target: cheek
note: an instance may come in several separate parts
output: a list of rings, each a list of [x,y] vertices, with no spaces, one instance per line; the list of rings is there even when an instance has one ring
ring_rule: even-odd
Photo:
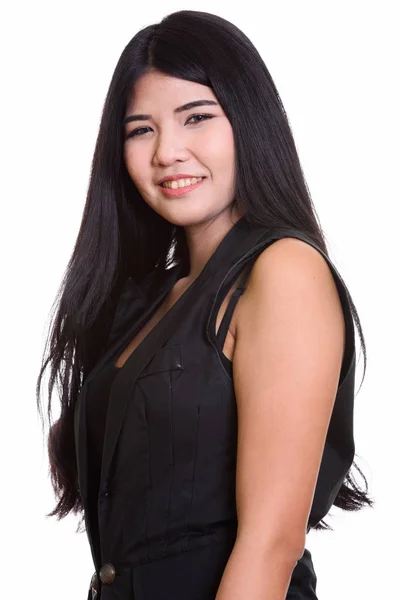
[[[217,168],[217,172],[214,173],[214,176],[218,176],[218,172],[226,174],[226,171],[232,171],[235,156],[234,139],[231,127],[223,127],[218,133],[214,132],[204,140],[201,146],[201,150],[206,165],[207,163],[212,171]]]
[[[144,166],[140,160],[140,154],[136,153],[128,146],[124,151],[124,161],[128,172],[131,178],[139,187],[144,178]]]

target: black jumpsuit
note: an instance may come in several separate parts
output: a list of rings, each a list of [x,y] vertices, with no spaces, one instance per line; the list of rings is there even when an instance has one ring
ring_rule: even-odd
[[[346,287],[329,258],[306,236],[299,231],[251,226],[243,217],[228,232],[198,277],[139,345],[120,369],[114,366],[117,357],[149,319],[181,276],[179,265],[167,270],[164,283],[151,298],[144,296],[129,278],[117,308],[107,350],[86,378],[75,411],[76,446],[80,489],[85,508],[86,529],[96,570],[87,597],[106,600],[214,600],[222,575],[235,541],[237,526],[235,487],[237,436],[237,412],[232,375],[232,363],[221,353],[232,313],[253,263],[263,249],[281,237],[296,237],[311,244],[321,252],[329,264],[339,292],[346,324],[346,345],[335,403],[329,427],[308,524],[308,531],[328,513],[354,458],[353,413],[355,363],[354,329]],[[309,550],[305,551],[293,572],[287,599],[316,600],[316,578]],[[233,294],[216,335],[216,316],[223,300],[239,276],[242,280]]]

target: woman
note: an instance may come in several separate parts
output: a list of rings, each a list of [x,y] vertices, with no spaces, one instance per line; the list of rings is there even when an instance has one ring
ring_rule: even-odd
[[[352,511],[373,503],[357,486],[349,472],[354,464],[353,415],[355,356],[354,315],[365,353],[363,333],[349,292],[329,258],[302,172],[285,111],[267,68],[249,39],[232,24],[212,14],[181,10],[138,32],[125,48],[116,66],[104,106],[81,228],[66,276],[38,386],[47,363],[51,362],[52,384],[61,378],[61,417],[50,427],[49,448],[52,481],[59,502],[51,514],[64,517],[71,511],[83,513],[95,567],[88,598],[156,600],[316,599],[316,577],[305,539],[310,528],[329,529],[323,519],[333,505]]]

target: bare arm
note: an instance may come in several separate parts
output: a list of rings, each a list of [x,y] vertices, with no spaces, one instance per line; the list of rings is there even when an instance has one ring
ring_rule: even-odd
[[[345,342],[345,324],[340,300],[333,277],[325,260],[315,248],[298,239],[286,238],[276,242],[261,253],[252,270],[247,287],[237,307],[236,340],[233,361],[234,382],[238,411],[238,444],[236,493],[238,520],[238,532],[236,542],[222,577],[216,600],[285,600],[293,570],[304,551],[307,526],[327,432],[337,390]]]

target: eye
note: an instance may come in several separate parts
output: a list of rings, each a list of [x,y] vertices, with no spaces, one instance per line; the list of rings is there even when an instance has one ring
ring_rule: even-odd
[[[214,117],[214,115],[206,114],[197,114],[190,116],[187,122],[188,122],[192,119],[198,117],[204,117],[204,120],[209,119]],[[202,121],[200,121],[195,121],[195,123],[198,123]]]
[[[127,134],[125,139],[127,139],[138,135],[142,135],[142,133],[139,133],[145,131],[145,130],[150,128],[146,127],[141,127],[143,128],[139,128]]]
[[[215,116],[210,114],[206,114],[202,113],[204,114],[195,114],[190,116],[186,122],[188,124],[191,119],[197,119],[191,124],[196,124],[201,122],[204,120],[211,119]],[[127,134],[126,139],[137,136],[141,136],[145,131],[151,129],[148,127],[143,127],[136,129],[131,132]]]

